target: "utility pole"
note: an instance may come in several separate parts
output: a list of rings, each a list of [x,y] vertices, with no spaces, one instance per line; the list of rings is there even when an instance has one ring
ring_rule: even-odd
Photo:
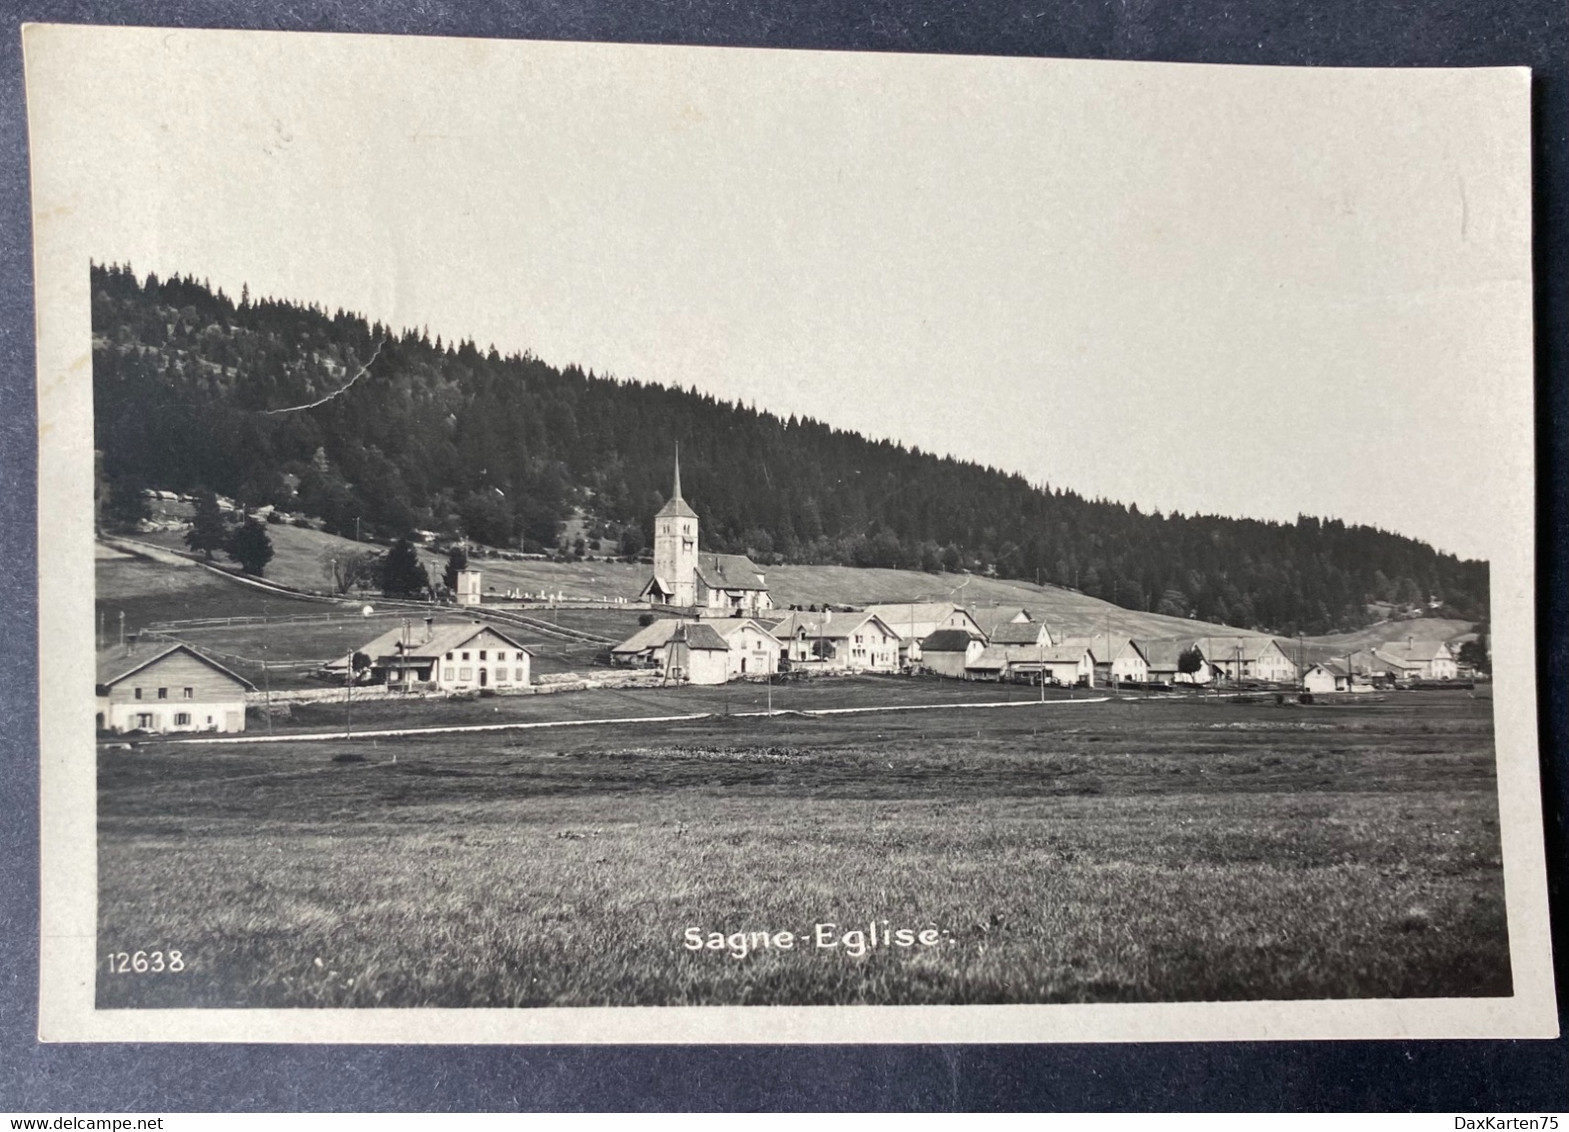
[[[262,667],[264,682],[264,701],[268,734],[272,734],[273,722],[270,695],[270,671],[268,661],[269,640],[270,636],[267,604],[264,599],[262,603],[263,614]]]
[[[354,652],[352,647],[347,655],[346,688],[346,735],[352,736],[352,688],[354,677]]]

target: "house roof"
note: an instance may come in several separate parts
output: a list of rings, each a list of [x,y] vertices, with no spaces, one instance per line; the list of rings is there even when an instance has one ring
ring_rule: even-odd
[[[1085,656],[1089,651],[1087,646],[1081,643],[1075,644],[1063,643],[1040,649],[1042,661],[1046,663],[1082,663]]]
[[[968,611],[952,602],[910,602],[906,603],[880,603],[868,605],[866,611],[878,615],[886,624],[896,629],[908,630],[912,623],[918,626],[924,623],[939,624],[957,612],[961,612],[974,621]]]
[[[980,639],[968,630],[960,629],[945,629],[935,631],[924,639],[921,644],[923,653],[938,652],[966,652],[972,642]]]
[[[1444,641],[1435,640],[1413,640],[1409,641],[1392,642],[1379,646],[1378,650],[1390,656],[1417,663],[1426,663],[1438,658],[1451,659],[1452,655]]]
[[[976,660],[966,665],[967,669],[990,670],[1000,670],[1012,665],[1040,665],[1051,662],[1054,649],[1036,645],[999,645],[993,644],[985,647]],[[1067,656],[1057,661],[1077,662],[1083,656],[1083,649],[1075,651],[1069,648]]]
[[[1162,671],[1177,671],[1181,654],[1189,648],[1199,647],[1201,656],[1203,652],[1200,643],[1188,638],[1142,639],[1136,642],[1143,653],[1149,668]]]
[[[707,651],[729,651],[729,645],[713,627],[701,622],[679,622],[671,637],[671,642],[684,642],[688,648]]]
[[[532,654],[533,650],[521,644],[491,624],[479,621],[437,623],[432,626],[430,638],[425,639],[423,622],[411,619],[406,625],[395,626],[354,651],[366,653],[374,662],[386,657],[439,657],[462,646],[486,630],[499,637],[511,647]],[[330,669],[346,667],[347,657],[332,658],[325,667]]]
[[[1139,642],[1127,637],[1115,637],[1108,639],[1105,633],[1089,636],[1068,638],[1061,643],[1084,647],[1089,650],[1095,663],[1099,664],[1114,661],[1127,653],[1131,649],[1148,661]]]
[[[774,639],[774,634],[767,625],[753,618],[715,618],[702,620],[702,624],[712,628],[719,636],[727,640],[736,633],[747,626],[751,626],[766,636]]]
[[[681,634],[689,647],[703,649],[723,649],[728,651],[729,646],[720,630],[706,622],[697,622],[676,618],[661,618],[644,627],[611,650],[612,654],[636,654],[664,647]],[[748,619],[723,619],[731,627],[731,631],[747,623]]]
[[[968,670],[1003,670],[1007,668],[1010,659],[1007,654],[1008,650],[998,646],[986,646],[977,657],[965,664]]]
[[[1026,621],[1034,620],[1033,615],[1022,607],[968,606],[966,610],[985,635],[990,639],[998,625],[1010,622],[1022,615]]]
[[[792,611],[773,630],[774,635],[781,639],[796,636],[803,629],[809,638],[840,639],[847,638],[869,621],[876,621],[889,636],[898,638],[899,634],[881,618],[867,611],[855,611],[829,614],[821,612]]]
[[[998,624],[990,634],[990,643],[994,645],[1037,645],[1045,625],[1034,621],[1021,623],[1009,622]]]
[[[1405,649],[1397,651],[1384,646],[1379,646],[1368,654],[1370,665],[1375,668],[1381,665],[1404,670],[1420,668],[1422,661],[1405,654]]]
[[[767,590],[761,569],[745,555],[706,553],[700,553],[697,557],[697,574],[710,589],[721,590]]]
[[[1207,637],[1199,642],[1206,658],[1212,663],[1256,662],[1273,647],[1284,656],[1284,652],[1273,638],[1258,636]]]
[[[182,643],[177,643],[150,654],[125,656],[119,649],[105,650],[96,657],[96,686],[108,688],[176,653],[185,653],[226,677],[233,680],[248,690],[255,690],[253,684],[221,664],[190,646]]]

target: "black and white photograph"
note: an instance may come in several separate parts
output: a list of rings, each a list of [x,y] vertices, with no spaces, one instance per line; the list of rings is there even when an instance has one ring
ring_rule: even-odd
[[[1373,71],[53,26],[26,36],[38,267],[44,863],[41,1031],[46,1039],[429,1041],[1007,1041],[1546,1036],[1556,1033],[1536,752],[1529,73],[1516,69]]]

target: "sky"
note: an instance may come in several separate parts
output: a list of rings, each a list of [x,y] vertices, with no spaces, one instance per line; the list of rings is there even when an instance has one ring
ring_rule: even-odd
[[[61,215],[97,260],[320,305],[628,379],[678,385],[1024,474],[1030,481],[1154,509],[1290,520],[1301,512],[1379,526],[1480,558],[1530,513],[1530,340],[1528,84],[1523,71],[1353,71],[157,30],[44,29],[72,36],[70,51],[29,56],[30,92],[70,85],[70,99],[32,98],[31,124],[78,154]]]

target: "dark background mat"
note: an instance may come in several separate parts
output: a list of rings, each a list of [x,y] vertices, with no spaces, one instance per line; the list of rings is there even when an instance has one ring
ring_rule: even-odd
[[[1569,342],[1569,4],[1556,0],[954,0],[788,3],[781,0],[689,0],[677,5],[586,0],[336,3],[325,0],[8,2],[0,49],[0,569],[6,630],[0,640],[0,883],[0,1111],[675,1109],[1441,1110],[1493,1112],[1569,1109],[1569,1042],[1375,1042],[923,1047],[341,1047],[173,1045],[45,1046],[36,1042],[37,940],[36,474],[32,281],[20,25],[28,21],[156,25],[1317,66],[1527,65],[1534,68],[1541,739],[1560,1020],[1566,999],[1565,819],[1569,809],[1569,761],[1565,748],[1569,650],[1569,523]]]

